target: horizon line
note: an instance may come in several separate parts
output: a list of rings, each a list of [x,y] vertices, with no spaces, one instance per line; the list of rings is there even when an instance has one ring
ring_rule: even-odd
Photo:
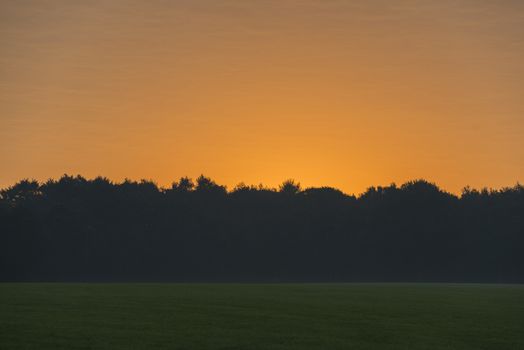
[[[373,189],[377,190],[382,189],[393,188],[400,189],[408,185],[422,182],[434,186],[441,192],[460,198],[465,192],[492,193],[500,192],[523,187],[518,179],[515,184],[509,186],[493,187],[483,186],[478,188],[467,185],[463,186],[459,193],[455,193],[440,186],[437,182],[425,179],[421,177],[411,179],[398,184],[394,180],[387,185],[368,185],[364,191],[357,193],[356,192],[350,193],[344,191],[337,187],[329,185],[312,186],[302,187],[300,181],[294,178],[286,178],[275,187],[268,186],[262,183],[254,184],[248,184],[242,181],[233,186],[223,185],[213,180],[213,178],[202,173],[194,179],[188,176],[182,176],[177,180],[173,180],[170,185],[159,185],[158,181],[151,178],[146,178],[134,179],[126,177],[122,180],[115,180],[103,175],[99,175],[91,177],[87,177],[80,174],[71,174],[65,173],[56,178],[50,177],[42,181],[34,178],[24,177],[12,184],[0,188],[0,192],[10,189],[22,182],[36,182],[40,186],[44,185],[50,182],[59,182],[62,178],[81,179],[90,182],[97,180],[102,180],[106,181],[112,185],[121,185],[127,183],[136,183],[134,184],[146,183],[153,184],[161,193],[172,189],[178,184],[180,180],[185,179],[189,180],[196,187],[198,179],[202,178],[210,180],[213,184],[224,188],[227,193],[232,193],[239,189],[244,188],[255,190],[265,190],[278,192],[283,184],[290,183],[298,186],[300,193],[312,189],[332,189],[340,192],[346,196],[361,197],[368,192]]]

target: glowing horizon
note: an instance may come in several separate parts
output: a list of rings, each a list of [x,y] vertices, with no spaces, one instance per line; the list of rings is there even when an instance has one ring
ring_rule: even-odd
[[[174,2],[96,1],[57,1],[4,1],[0,6],[0,162],[0,189],[27,177],[41,181],[67,174],[89,177],[105,176],[113,180],[149,178],[164,187],[183,176],[196,177],[203,174],[231,189],[240,182],[273,187],[292,177],[305,187],[331,186],[350,194],[359,194],[369,187],[423,178],[454,194],[466,186],[496,188],[512,186],[524,178],[524,2],[408,1],[394,4],[384,0],[350,4],[337,1],[232,1]]]

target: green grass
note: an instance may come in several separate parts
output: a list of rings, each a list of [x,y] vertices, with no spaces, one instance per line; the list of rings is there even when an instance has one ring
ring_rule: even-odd
[[[389,284],[0,284],[0,349],[266,349],[524,349],[524,286],[507,285]]]

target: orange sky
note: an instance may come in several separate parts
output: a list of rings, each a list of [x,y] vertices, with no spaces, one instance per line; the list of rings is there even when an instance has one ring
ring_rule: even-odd
[[[424,177],[455,193],[466,185],[498,187],[524,181],[524,2],[520,1],[286,1],[83,1],[59,0],[1,1],[0,7],[0,188],[10,185],[22,178],[45,179],[67,173],[93,177],[101,174],[115,180],[148,178],[165,185],[185,174],[194,178],[202,173],[231,188],[239,182],[275,186],[287,178],[295,178],[305,186],[333,185],[349,193],[358,193],[370,186]]]

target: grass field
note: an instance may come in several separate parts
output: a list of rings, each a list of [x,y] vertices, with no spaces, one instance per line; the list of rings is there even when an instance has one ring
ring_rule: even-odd
[[[524,286],[495,285],[392,284],[0,284],[0,349],[257,349],[524,349]]]

